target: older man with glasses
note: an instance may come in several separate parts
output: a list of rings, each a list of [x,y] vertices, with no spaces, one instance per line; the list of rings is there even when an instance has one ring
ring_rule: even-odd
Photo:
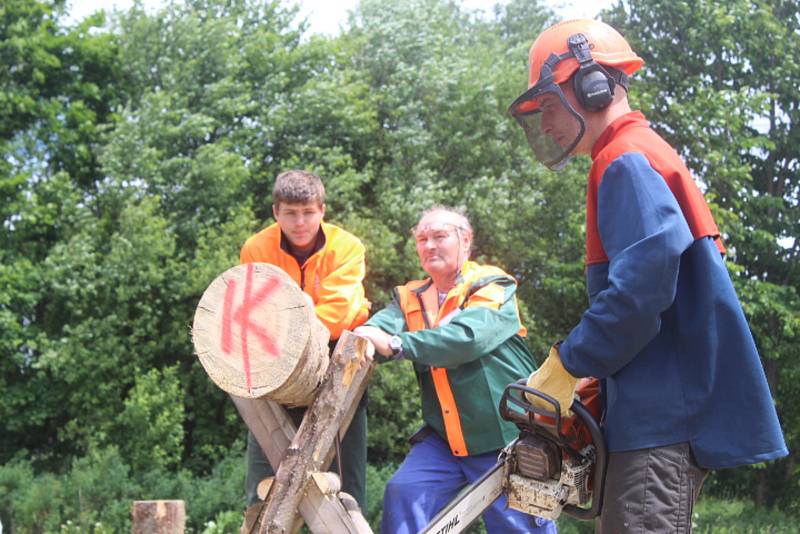
[[[453,209],[439,206],[427,210],[412,231],[421,265],[429,277],[396,287],[392,303],[354,331],[372,342],[379,355],[396,360],[411,360],[421,388],[424,427],[411,438],[411,450],[385,488],[382,533],[417,533],[466,485],[472,483],[495,464],[499,450],[518,435],[515,425],[502,419],[498,411],[498,403],[506,385],[530,374],[536,366],[524,338],[526,331],[519,318],[515,279],[498,268],[469,261],[473,232],[467,217]],[[489,533],[556,532],[555,523],[507,509],[505,498],[500,498],[482,516]]]

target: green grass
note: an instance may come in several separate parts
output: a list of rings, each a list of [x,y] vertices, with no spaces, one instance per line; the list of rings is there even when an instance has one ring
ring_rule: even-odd
[[[236,534],[241,524],[244,504],[243,490],[244,462],[241,457],[232,456],[219,464],[213,472],[203,477],[196,477],[186,472],[168,474],[157,472],[134,480],[126,471],[112,468],[123,465],[115,449],[95,451],[84,460],[75,462],[70,470],[62,474],[35,474],[27,461],[19,461],[0,466],[0,516],[5,531],[17,534],[52,533],[84,533],[103,534],[130,531],[130,502],[145,496],[149,498],[181,498],[187,502],[187,534]],[[703,494],[695,507],[693,521],[695,534],[741,533],[746,534],[786,534],[800,532],[800,518],[796,504],[790,510],[758,508],[750,501]],[[368,465],[366,518],[375,532],[379,532],[382,512],[383,488],[398,466],[389,464],[381,466]],[[559,533],[564,534],[591,534],[594,530],[594,522],[582,522],[563,515],[558,521]],[[485,529],[480,522],[468,530],[468,534],[485,534]]]
[[[701,497],[695,508],[693,521],[696,526],[694,532],[698,534],[715,534],[732,533],[755,534],[792,534],[800,531],[800,518],[776,509],[768,509],[756,508],[751,502],[735,500],[722,500],[711,498],[705,499]]]

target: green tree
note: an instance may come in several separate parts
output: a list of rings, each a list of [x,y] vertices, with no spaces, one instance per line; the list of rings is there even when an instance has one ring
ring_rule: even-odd
[[[0,387],[4,392],[0,404],[0,419],[7,423],[0,439],[0,458],[5,460],[21,448],[38,449],[57,410],[57,402],[48,396],[51,376],[36,367],[42,348],[58,319],[47,306],[48,295],[40,283],[47,275],[43,261],[56,242],[70,239],[76,228],[91,216],[83,197],[91,191],[98,176],[95,147],[104,121],[113,120],[111,110],[124,88],[108,89],[117,85],[113,40],[107,33],[95,32],[104,19],[95,16],[71,28],[61,27],[58,21],[64,7],[64,1],[13,0],[0,6],[0,187],[0,278],[0,323],[4,328],[0,341]]]

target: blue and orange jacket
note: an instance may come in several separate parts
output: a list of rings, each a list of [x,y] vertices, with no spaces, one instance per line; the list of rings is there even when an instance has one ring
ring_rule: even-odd
[[[272,264],[284,270],[313,300],[317,317],[328,329],[333,340],[338,339],[344,330],[352,330],[367,320],[370,303],[366,298],[363,283],[365,275],[365,249],[360,240],[348,232],[334,225],[323,222],[321,228],[325,242],[301,266],[283,245],[281,229],[276,222],[248,239],[243,246],[240,253],[241,263],[263,262]]]
[[[527,332],[520,322],[516,299],[516,281],[498,268],[467,261],[462,267],[456,284],[439,307],[438,293],[431,279],[413,281],[395,288],[392,303],[369,319],[368,323],[402,339],[404,359],[412,361],[421,387],[423,419],[438,435],[447,441],[454,456],[463,456],[480,454],[501,448],[518,435],[516,426],[500,418],[498,406],[505,386],[529,375],[535,368],[534,360],[523,337]]]
[[[704,199],[678,154],[651,129],[641,112],[632,112],[614,121],[599,138],[592,150],[593,163],[587,189],[586,272],[590,306],[559,348],[563,364],[575,377],[592,376],[603,379],[605,408],[604,429],[610,451],[616,452],[689,442],[700,465],[709,468],[730,467],[773,459],[788,454],[757,350],[726,267],[719,233]]]

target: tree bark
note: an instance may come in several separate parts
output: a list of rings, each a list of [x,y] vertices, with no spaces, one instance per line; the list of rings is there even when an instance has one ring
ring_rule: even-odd
[[[132,534],[183,534],[185,527],[185,505],[183,500],[150,500],[148,501],[134,501],[132,508]]]

